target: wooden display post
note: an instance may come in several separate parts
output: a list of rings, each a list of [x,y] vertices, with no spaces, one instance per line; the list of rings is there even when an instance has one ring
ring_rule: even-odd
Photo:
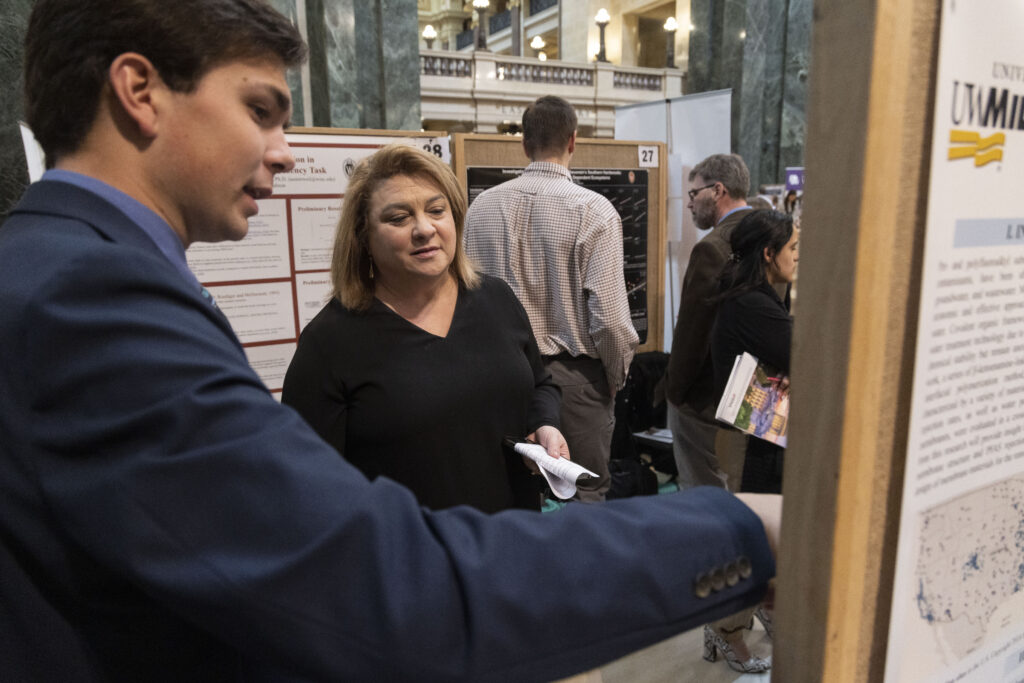
[[[570,168],[577,182],[609,197],[623,218],[625,263],[624,268],[634,322],[641,337],[640,351],[663,351],[664,276],[666,241],[665,222],[667,182],[665,145],[661,143],[578,138]],[[452,142],[453,167],[471,202],[481,190],[512,178],[517,170],[530,163],[522,148],[522,138],[518,136],[475,134],[454,134]],[[636,192],[641,196],[639,202],[630,199]],[[646,193],[637,191],[646,185]]]
[[[1024,530],[1024,441],[1013,430],[1021,422],[1024,352],[1024,317],[1017,314],[1024,260],[1024,217],[1019,188],[1024,175],[1023,72],[1024,7],[1004,0],[852,0],[840,3],[815,0],[804,211],[792,371],[791,431],[786,456],[773,681],[802,682],[1018,681],[1024,677]]]

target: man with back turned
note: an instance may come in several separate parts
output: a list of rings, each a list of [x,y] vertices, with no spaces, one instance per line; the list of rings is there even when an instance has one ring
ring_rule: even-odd
[[[467,214],[465,237],[468,254],[489,274],[506,280],[524,306],[549,371],[562,391],[561,427],[573,459],[599,475],[596,480],[578,486],[578,499],[585,502],[601,502],[610,486],[608,466],[614,422],[614,394],[624,383],[639,339],[630,316],[623,271],[622,227],[619,215],[606,198],[573,182],[568,167],[576,147],[577,116],[572,106],[562,98],[545,95],[529,106],[523,114],[523,149],[531,162],[519,177],[484,191],[473,201]]]

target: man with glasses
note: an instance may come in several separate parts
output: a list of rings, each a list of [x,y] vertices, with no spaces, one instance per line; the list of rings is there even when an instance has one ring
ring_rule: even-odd
[[[669,400],[668,422],[673,436],[674,455],[679,473],[678,481],[681,488],[706,485],[737,489],[743,460],[736,463],[721,463],[716,455],[715,443],[719,428],[715,419],[717,397],[714,393],[709,342],[716,306],[706,301],[717,292],[719,275],[731,252],[729,244],[730,233],[750,209],[746,201],[750,186],[749,171],[739,155],[715,154],[698,163],[690,173],[689,207],[697,229],[714,229],[693,248],[686,269],[666,379],[666,395]]]
[[[669,362],[666,373],[667,421],[673,437],[673,452],[678,471],[678,482],[681,489],[699,486],[716,486],[736,491],[741,481],[745,436],[719,427],[715,415],[718,399],[714,390],[710,342],[717,306],[707,300],[718,292],[719,276],[731,253],[730,236],[733,229],[751,209],[746,200],[750,186],[749,172],[741,157],[734,154],[717,154],[704,159],[690,171],[689,207],[698,230],[714,229],[693,247],[685,273]],[[713,629],[730,643],[740,661],[752,671],[766,671],[770,666],[770,660],[752,656],[742,637],[728,636],[741,631],[751,622],[753,609],[742,611],[711,624]]]

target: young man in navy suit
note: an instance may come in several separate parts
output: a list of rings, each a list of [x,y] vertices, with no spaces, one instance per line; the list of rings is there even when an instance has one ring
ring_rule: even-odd
[[[409,492],[384,478],[369,482],[264,389],[229,326],[186,266],[184,252],[191,242],[242,238],[259,199],[270,195],[273,176],[294,164],[283,134],[291,111],[284,69],[302,61],[306,50],[295,28],[259,0],[37,0],[28,28],[25,71],[27,119],[48,156],[49,171],[29,189],[0,232],[0,679],[21,681],[168,680],[548,680],[575,673],[756,602],[775,570],[767,536],[778,528],[778,499],[749,498],[759,514],[723,490],[707,489],[543,516],[516,512],[488,516],[463,508],[433,513],[421,509]],[[582,582],[577,571],[581,560],[593,569]]]

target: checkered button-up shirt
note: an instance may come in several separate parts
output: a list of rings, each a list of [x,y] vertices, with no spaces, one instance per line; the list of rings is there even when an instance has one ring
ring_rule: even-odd
[[[609,200],[574,183],[567,168],[551,162],[532,162],[519,177],[482,192],[470,206],[466,219],[465,242],[468,255],[487,273],[502,278],[510,285],[528,314],[541,353],[550,356],[566,352],[574,356],[587,355],[601,360],[611,388],[621,389],[639,339],[631,321],[623,273],[623,250],[621,220]]]

